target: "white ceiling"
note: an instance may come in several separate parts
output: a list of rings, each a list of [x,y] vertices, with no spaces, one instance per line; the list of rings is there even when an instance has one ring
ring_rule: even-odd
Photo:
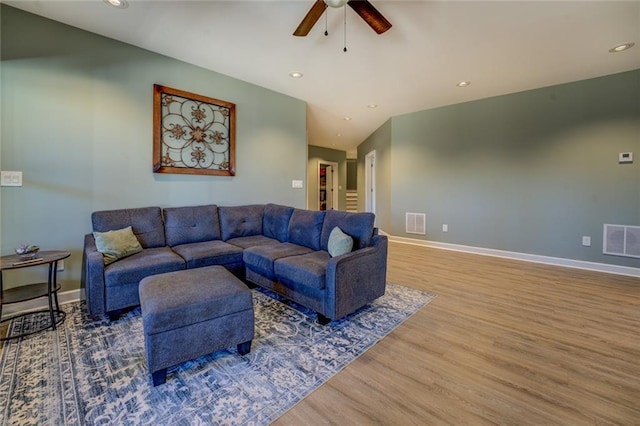
[[[325,18],[321,17],[307,37],[293,37],[292,33],[315,0],[277,1],[242,1],[128,0],[129,8],[122,10],[111,7],[102,0],[2,0],[5,4],[194,64],[304,100],[308,106],[308,144],[351,151],[390,117],[419,110],[621,72],[640,68],[640,1],[442,1],[371,0],[373,4],[394,26],[387,32],[378,36],[348,7],[346,35],[348,52],[344,54],[344,9],[327,9],[328,38],[324,36]],[[636,42],[636,47],[621,53],[608,53],[611,47],[626,42]],[[292,79],[288,74],[293,70],[305,73],[302,79]],[[460,89],[455,83],[464,80],[472,81],[470,86]],[[368,108],[368,104],[378,104],[379,108]]]

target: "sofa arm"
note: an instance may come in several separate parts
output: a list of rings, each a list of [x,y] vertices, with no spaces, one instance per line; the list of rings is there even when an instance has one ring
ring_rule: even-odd
[[[85,288],[85,292],[87,301],[87,308],[90,315],[100,315],[105,313],[105,294],[104,271],[104,264],[103,255],[97,251],[94,238],[92,234],[88,234],[84,236],[83,258],[81,282],[81,286]]]
[[[326,286],[327,296],[325,302],[325,311],[323,315],[333,320],[341,318],[349,314],[384,294],[386,286],[388,240],[386,236],[377,235],[372,238],[371,246],[340,256],[331,259],[327,265],[326,280]]]

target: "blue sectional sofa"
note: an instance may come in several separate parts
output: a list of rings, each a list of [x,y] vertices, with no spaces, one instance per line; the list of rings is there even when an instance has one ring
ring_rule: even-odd
[[[388,240],[374,228],[374,215],[370,213],[351,213],[336,211],[314,211],[273,204],[239,206],[220,206],[212,205],[169,208],[149,207],[94,212],[91,218],[94,232],[106,232],[131,227],[141,247],[141,251],[105,265],[103,254],[98,251],[93,233],[87,234],[84,239],[82,283],[86,293],[88,312],[93,315],[107,314],[115,320],[123,309],[139,305],[138,285],[143,278],[151,275],[212,265],[222,265],[244,281],[267,288],[317,312],[319,322],[324,324],[349,314],[385,294]],[[353,240],[353,250],[333,257],[329,254],[330,235],[336,226]]]

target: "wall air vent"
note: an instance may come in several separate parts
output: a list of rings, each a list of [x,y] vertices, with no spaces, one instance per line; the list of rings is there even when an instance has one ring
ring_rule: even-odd
[[[603,247],[603,254],[640,258],[640,226],[615,225],[609,224],[604,224]]]
[[[413,234],[417,234],[426,235],[426,215],[423,213],[406,213],[406,233]]]

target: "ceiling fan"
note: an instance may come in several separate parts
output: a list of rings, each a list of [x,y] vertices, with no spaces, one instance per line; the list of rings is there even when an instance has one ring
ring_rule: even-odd
[[[392,25],[369,1],[365,0],[316,0],[312,7],[294,32],[293,36],[306,36],[318,20],[328,6],[336,8],[342,7],[346,4],[350,6],[377,34],[381,34],[390,29]]]

